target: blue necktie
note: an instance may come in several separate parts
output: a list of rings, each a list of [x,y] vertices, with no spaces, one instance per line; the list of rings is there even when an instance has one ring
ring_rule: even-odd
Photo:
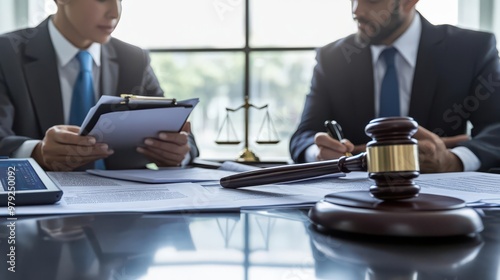
[[[382,81],[379,104],[380,104],[379,111],[379,117],[400,116],[399,87],[398,79],[395,65],[394,61],[395,55],[398,51],[393,47],[385,49],[381,54],[381,58],[382,56],[385,61],[386,65],[386,71]]]
[[[95,103],[95,98],[93,84],[93,77],[92,70],[93,62],[92,57],[88,51],[80,51],[76,56],[80,64],[80,71],[74,86],[72,99],[69,124],[74,125],[81,126],[89,110]],[[95,163],[95,169],[105,169],[105,165],[103,160],[97,160]]]
[[[69,124],[74,125],[81,126],[88,112],[92,106],[94,106],[95,102],[92,73],[92,63],[93,65],[92,57],[89,52],[85,51],[80,51],[76,56],[80,63],[80,71],[74,86],[72,99],[71,104],[71,108],[70,115]]]

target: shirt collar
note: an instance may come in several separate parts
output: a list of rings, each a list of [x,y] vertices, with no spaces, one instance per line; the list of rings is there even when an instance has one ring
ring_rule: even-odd
[[[419,43],[421,35],[422,25],[420,15],[416,13],[415,17],[407,30],[397,39],[395,41],[392,46],[396,48],[401,56],[406,60],[409,65],[414,68],[416,64]],[[372,59],[374,64],[376,63],[382,51],[388,47],[384,45],[371,45]]]
[[[66,66],[75,56],[80,50],[68,41],[59,31],[55,26],[51,18],[49,21],[49,34],[57,56],[58,57],[58,61],[61,67]],[[92,43],[90,47],[86,49],[91,55],[96,65],[100,67],[101,61],[101,44],[97,43]]]

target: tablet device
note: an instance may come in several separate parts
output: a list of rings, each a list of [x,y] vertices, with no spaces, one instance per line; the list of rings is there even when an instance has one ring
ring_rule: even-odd
[[[36,205],[37,204],[52,204],[60,200],[63,193],[47,175],[34,159],[30,158],[0,159],[0,206]]]

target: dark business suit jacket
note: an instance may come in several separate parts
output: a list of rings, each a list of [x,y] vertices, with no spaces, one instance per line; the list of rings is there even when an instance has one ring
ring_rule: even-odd
[[[49,35],[48,26],[48,18],[38,26],[9,33],[0,36],[0,155],[10,156],[25,141],[31,139],[42,139],[49,128],[55,125],[64,124],[63,108],[56,54]],[[117,95],[123,93],[131,93],[140,95],[163,96],[159,83],[150,65],[149,54],[141,49],[113,38],[101,47],[101,75],[100,94]],[[191,159],[199,154],[192,136],[190,142],[192,148]],[[124,162],[111,160],[107,162],[107,168],[114,169],[116,163],[121,165]],[[138,165],[130,165],[131,168]],[[119,168],[128,167],[124,165]]]
[[[481,161],[481,170],[486,170],[493,166],[500,166],[500,69],[498,53],[494,36],[488,33],[466,30],[448,25],[434,26],[422,17],[422,30],[412,88],[409,113],[419,124],[440,136],[451,136],[465,133],[467,120],[473,124],[472,135],[474,139],[460,144],[469,148]],[[370,139],[363,130],[370,120],[375,118],[372,56],[369,46],[364,47],[358,44],[353,34],[321,48],[317,52],[317,64],[314,69],[310,92],[307,96],[300,124],[290,140],[290,151],[294,162],[303,162],[305,150],[314,143],[314,133],[325,131],[323,124],[325,120],[335,120],[342,125],[345,137],[355,144],[366,144]]]

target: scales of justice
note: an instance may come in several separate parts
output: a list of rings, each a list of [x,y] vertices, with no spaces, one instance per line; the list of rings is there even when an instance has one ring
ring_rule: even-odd
[[[256,144],[276,144],[280,142],[277,132],[270,116],[268,106],[267,104],[260,107],[250,103],[248,95],[246,95],[244,104],[234,109],[226,108],[226,115],[220,128],[215,142],[218,144],[227,145],[239,145],[241,142],[238,138],[230,117],[230,113],[238,112],[240,109],[244,109],[244,148],[240,153],[236,161],[245,162],[259,162],[260,160],[258,156],[249,148],[249,115],[250,107],[259,110],[266,109],[266,112],[257,135]],[[221,135],[224,129],[226,135],[225,139],[221,140]],[[266,135],[268,137],[261,137]]]

